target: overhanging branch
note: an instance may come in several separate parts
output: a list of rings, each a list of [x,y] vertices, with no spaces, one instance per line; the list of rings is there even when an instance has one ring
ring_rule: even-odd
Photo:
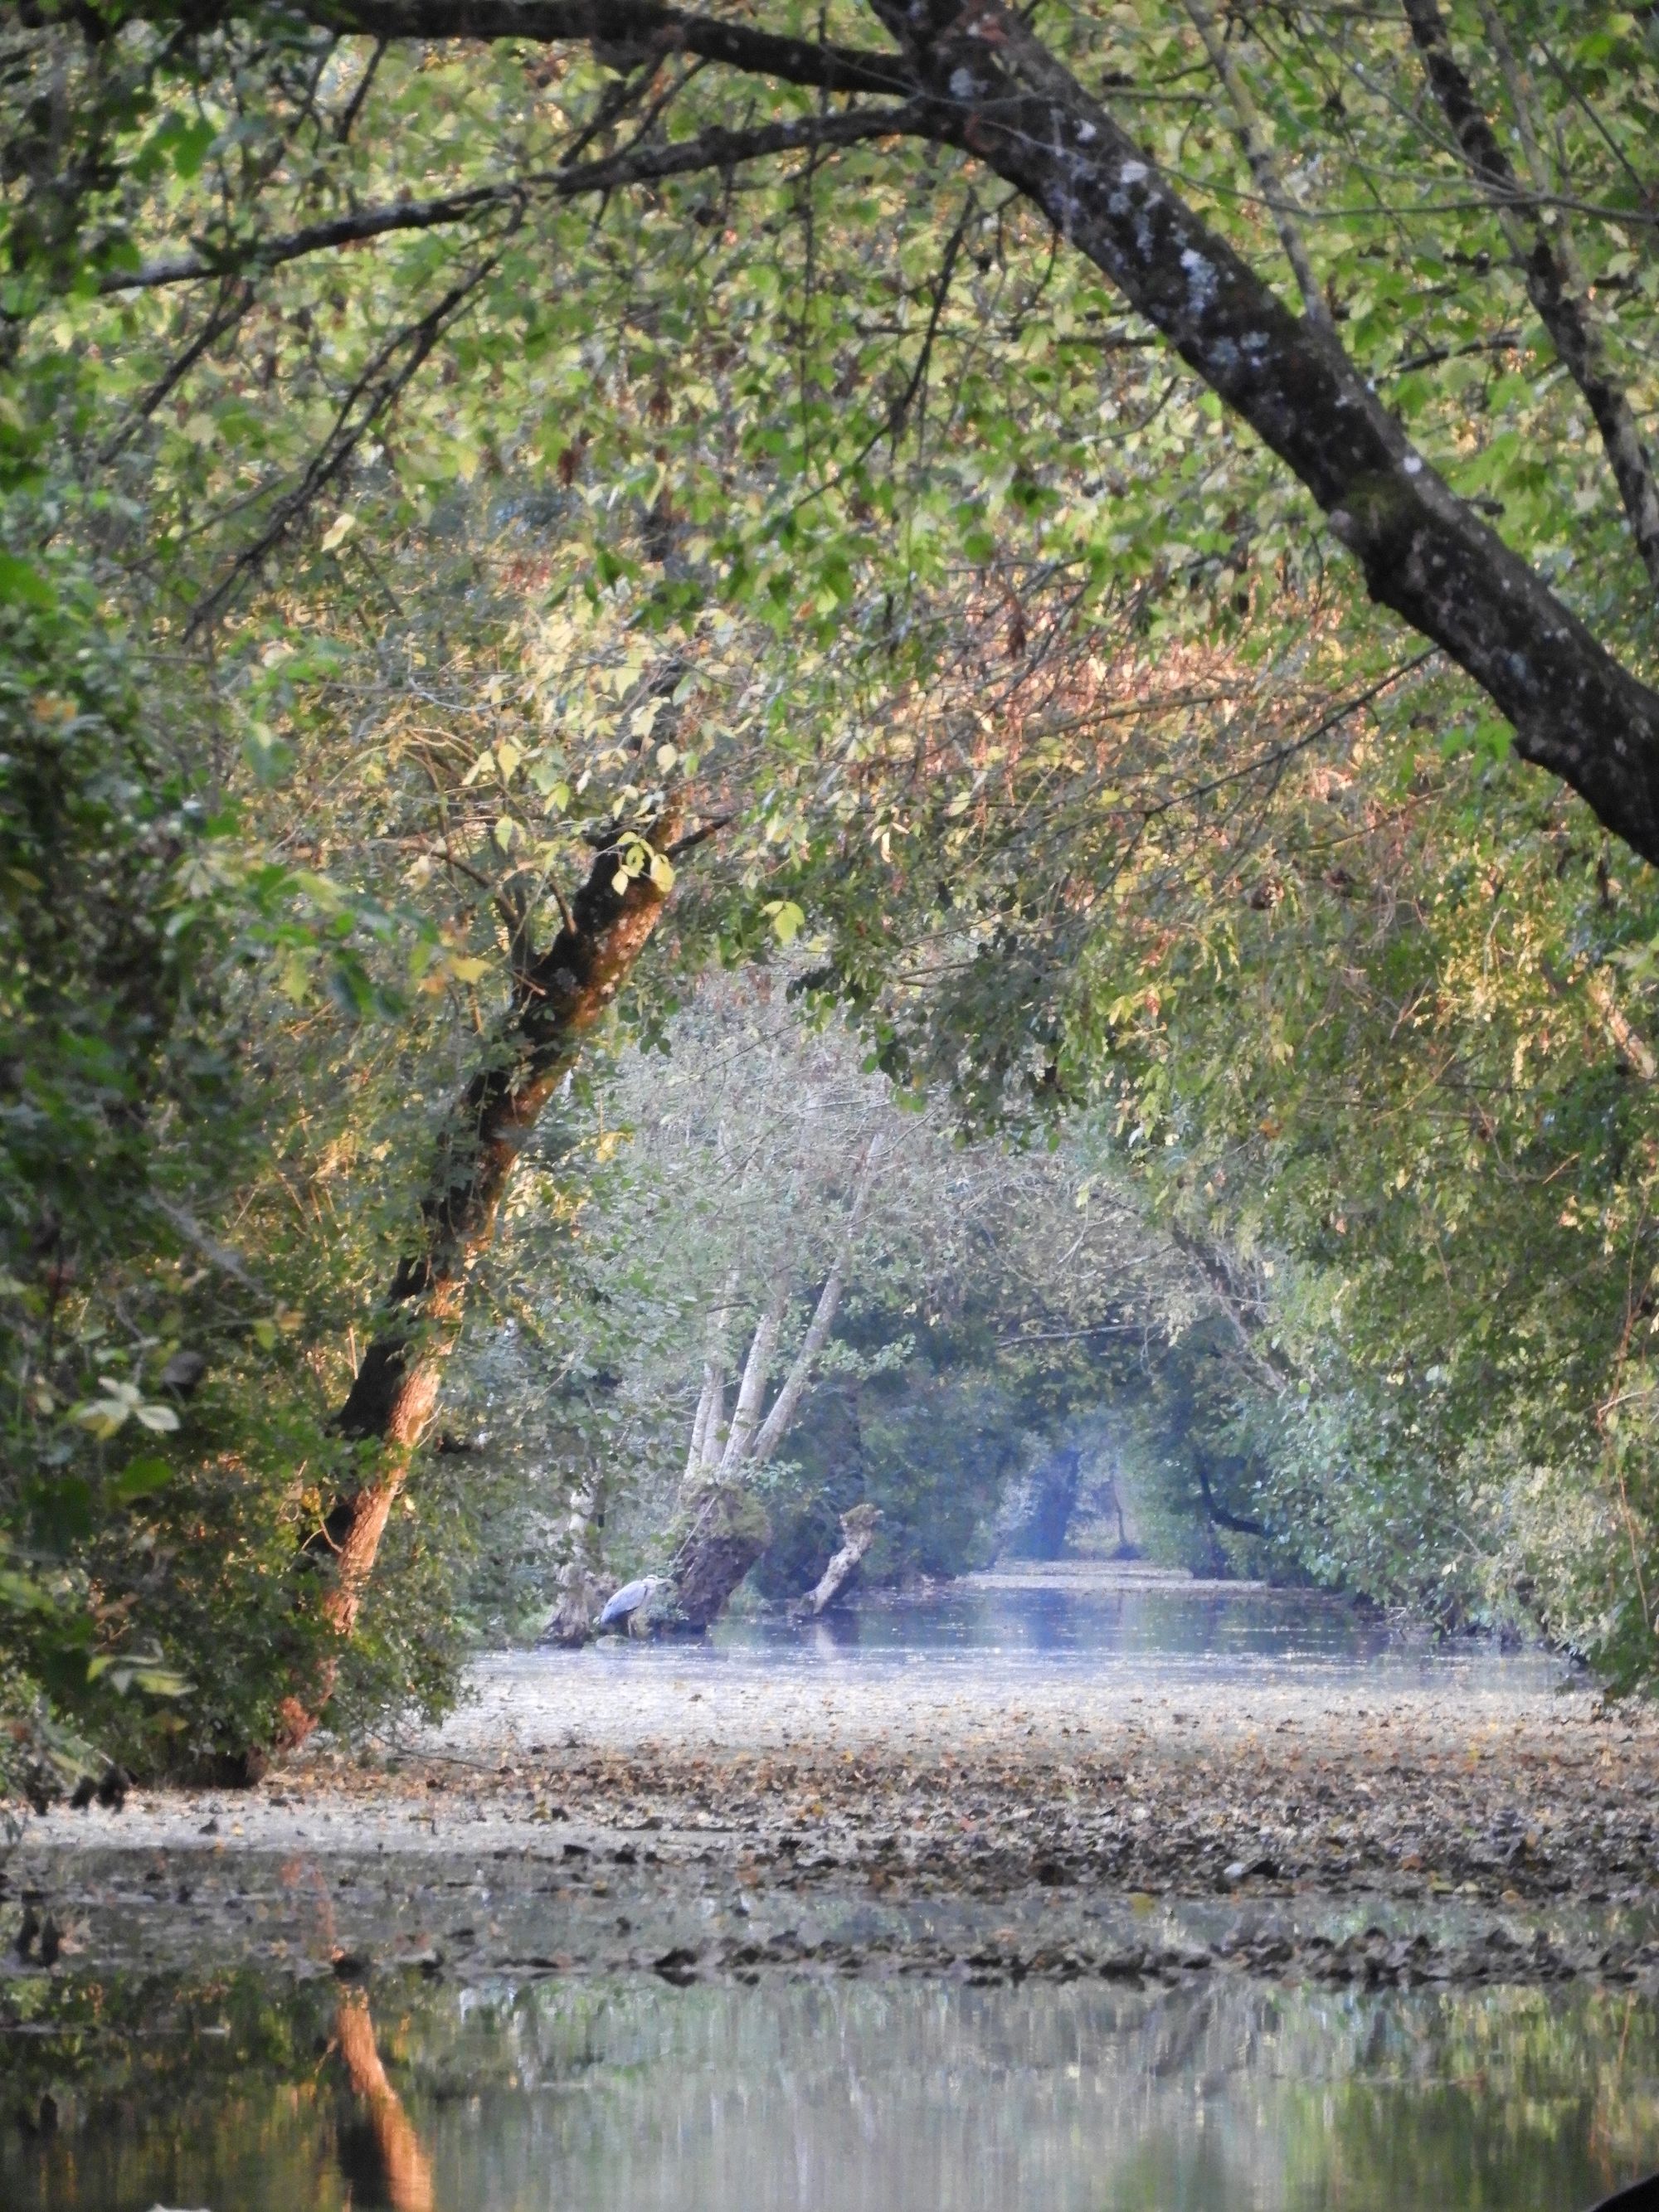
[[[915,87],[901,55],[766,33],[743,22],[651,4],[649,0],[326,0],[305,12],[339,33],[362,33],[380,39],[593,45],[606,59],[615,56],[632,63],[651,51],[688,53],[751,74],[831,92],[909,94]],[[228,20],[244,11],[229,6],[218,11]]]
[[[404,200],[356,210],[275,238],[228,242],[222,250],[198,251],[148,262],[135,270],[106,272],[99,287],[106,294],[153,289],[256,269],[269,269],[319,252],[337,250],[401,232],[428,230],[456,224],[498,207],[525,208],[538,199],[562,201],[739,165],[780,155],[918,132],[922,127],[921,110],[908,105],[874,110],[860,108],[732,131],[716,127],[685,141],[641,147],[602,160],[526,175],[420,201]]]

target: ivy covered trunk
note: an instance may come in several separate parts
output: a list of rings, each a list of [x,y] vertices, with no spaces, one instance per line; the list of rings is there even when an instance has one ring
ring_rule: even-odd
[[[700,1632],[719,1619],[739,1584],[771,1542],[770,1518],[757,1498],[738,1487],[717,1481],[702,1493],[670,1567],[671,1589],[663,1603],[662,1625]]]

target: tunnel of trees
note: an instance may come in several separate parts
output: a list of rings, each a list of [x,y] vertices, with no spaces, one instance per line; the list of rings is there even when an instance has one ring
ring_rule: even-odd
[[[0,1686],[6,1784],[46,1790],[106,1753],[148,1768],[255,1762],[314,1725],[445,1702],[477,1636],[583,1620],[624,1571],[659,1576],[665,1615],[717,1613],[738,1587],[799,1599],[855,1528],[865,1577],[952,1572],[983,1556],[1044,1454],[1077,1449],[1085,1491],[1119,1468],[1144,1540],[1201,1567],[1312,1576],[1453,1624],[1524,1620],[1632,1687],[1656,1673],[1656,1043],[1659,323],[1659,10],[1582,0],[1406,0],[1385,6],[1126,0],[1065,9],[757,5],[705,15],[624,0],[351,0],[275,8],[32,3],[0,18]]]

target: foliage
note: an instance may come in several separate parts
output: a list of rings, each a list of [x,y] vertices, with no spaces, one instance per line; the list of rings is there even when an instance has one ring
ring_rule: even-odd
[[[842,1022],[811,1023],[776,975],[705,981],[667,1025],[661,1042],[591,1072],[592,1103],[568,1109],[519,1183],[495,1264],[507,1326],[480,1330],[462,1350],[451,1419],[500,1486],[503,1509],[485,1530],[477,1601],[495,1629],[538,1626],[575,1554],[607,1589],[667,1558],[696,1483],[687,1450],[714,1326],[741,1357],[781,1277],[791,1285],[774,1371],[787,1369],[848,1232],[847,1192],[873,1138],[879,1148],[866,1210],[855,1226],[836,1327],[775,1459],[738,1474],[771,1516],[775,1534],[756,1581],[772,1597],[808,1588],[837,1544],[836,1516],[866,1499],[884,1516],[866,1577],[958,1571],[982,1553],[1001,1486],[1073,1407],[1128,1389],[1199,1310],[1200,1291],[1182,1255],[1147,1235],[1133,1207],[1085,1198],[1074,1151],[959,1145],[942,1118],[893,1093]]]
[[[329,1425],[412,1216],[428,1146],[527,943],[546,939],[600,829],[671,785],[723,834],[681,867],[670,939],[628,1018],[686,1057],[692,973],[778,953],[807,1007],[851,1009],[895,1116],[916,1139],[872,1271],[847,1313],[818,1405],[856,1401],[862,1481],[887,1498],[889,1565],[967,1558],[1012,1442],[1091,1394],[1140,1393],[1148,1452],[1189,1503],[1200,1452],[1225,1512],[1272,1528],[1273,1559],[1455,1619],[1522,1607],[1628,1682],[1651,1673],[1659,1512],[1651,1375],[1654,945],[1650,878],[1559,788],[1522,778],[1491,702],[1371,605],[1303,489],[1024,196],[952,145],[845,131],[851,100],[656,49],[372,42],[289,13],[56,12],[3,29],[0,635],[0,1220],[7,1367],[3,1616],[15,1700],[137,1759],[262,1739],[284,1683],[309,1662],[324,1574],[293,1565],[345,1466]],[[1444,478],[1638,674],[1651,667],[1654,605],[1603,429],[1536,296],[1540,237],[1572,258],[1607,383],[1650,422],[1655,236],[1641,182],[1659,69],[1646,16],[1543,0],[1449,9],[1452,43],[1525,176],[1503,202],[1450,134],[1402,15],[1291,8],[1230,11],[1231,90],[1186,8],[1133,0],[1033,20],[1239,251],[1289,285],[1294,239],[1346,354]],[[429,1452],[343,1679],[343,1712],[445,1695],[467,1634],[535,1613],[596,1469],[618,1482],[605,1544],[650,1548],[683,1459],[707,1313],[731,1269],[798,1228],[769,1170],[746,1218],[714,1200],[696,1118],[721,1089],[640,1056],[568,1097],[520,1181],[442,1427],[483,1451]],[[777,1476],[817,1541],[842,1471],[803,1449]],[[1061,1139],[949,1155],[944,1101],[971,1126]],[[778,8],[802,39],[870,36],[860,11]],[[992,1438],[981,1468],[946,1497],[955,1425]],[[704,132],[773,129],[765,161]]]

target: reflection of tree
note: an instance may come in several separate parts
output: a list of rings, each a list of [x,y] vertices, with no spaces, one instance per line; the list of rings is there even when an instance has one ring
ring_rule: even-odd
[[[361,1988],[347,1988],[339,1995],[336,2026],[337,2045],[353,2092],[367,2112],[368,2134],[342,2143],[343,2160],[350,2169],[349,2179],[397,2212],[432,2212],[435,2200],[430,2165],[410,2120],[388,2079],[379,2054],[366,1993]]]

